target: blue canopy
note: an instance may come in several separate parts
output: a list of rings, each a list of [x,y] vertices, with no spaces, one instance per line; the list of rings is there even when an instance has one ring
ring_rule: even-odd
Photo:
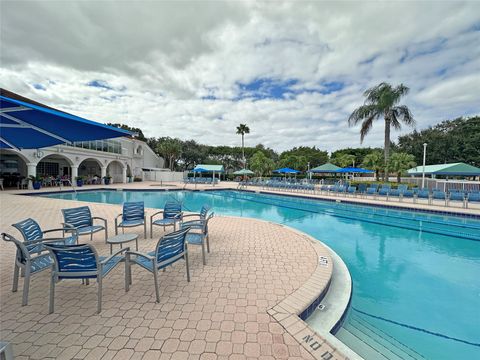
[[[88,120],[63,112],[0,95],[0,148],[13,149],[35,149],[79,141],[85,141],[106,139],[134,135],[132,132]]]
[[[339,173],[373,173],[376,171],[361,168],[349,167],[344,167],[346,168],[342,168],[337,171]]]
[[[199,167],[195,168],[192,171],[192,172],[197,173],[202,173],[209,172],[209,170],[202,168],[197,168]]]
[[[293,174],[300,173],[300,171],[294,169],[288,168],[281,168],[273,171],[274,173],[289,174]]]

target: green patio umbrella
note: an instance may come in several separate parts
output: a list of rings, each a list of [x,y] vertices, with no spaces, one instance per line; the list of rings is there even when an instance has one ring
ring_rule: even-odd
[[[254,175],[254,172],[250,170],[246,169],[243,169],[236,171],[232,174],[237,175]]]

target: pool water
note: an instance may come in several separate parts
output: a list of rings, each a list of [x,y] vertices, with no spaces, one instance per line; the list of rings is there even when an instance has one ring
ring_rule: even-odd
[[[361,319],[384,338],[391,338],[414,353],[418,358],[437,359],[480,359],[480,219],[440,215],[431,213],[400,210],[273,195],[223,190],[199,192],[183,191],[156,192],[124,191],[101,191],[42,195],[47,197],[113,204],[120,204],[126,201],[144,201],[146,207],[163,208],[165,202],[174,199],[182,202],[186,211],[199,211],[203,204],[211,205],[216,214],[249,217],[281,223],[303,231],[327,244],[342,258],[348,267],[353,281],[353,291],[349,316],[344,327],[353,326]]]

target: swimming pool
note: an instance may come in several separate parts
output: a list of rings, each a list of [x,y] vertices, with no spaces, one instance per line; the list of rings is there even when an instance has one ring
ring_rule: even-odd
[[[203,204],[211,205],[217,214],[257,218],[284,224],[303,231],[325,243],[340,255],[349,268],[353,282],[353,290],[350,314],[343,327],[345,331],[358,337],[362,326],[370,329],[377,342],[384,342],[394,355],[400,347],[415,358],[440,359],[467,359],[480,358],[480,279],[480,220],[476,219],[376,207],[255,193],[222,190],[203,192],[179,191],[99,191],[43,195],[51,198],[72,199],[83,201],[118,204],[128,201],[144,200],[146,207],[162,208],[166,201],[174,199],[182,201],[187,211],[198,211]],[[339,338],[361,354],[363,349],[357,349],[349,337],[339,332]]]

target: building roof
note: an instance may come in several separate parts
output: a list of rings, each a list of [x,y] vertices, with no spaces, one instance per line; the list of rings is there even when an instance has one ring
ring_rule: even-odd
[[[327,163],[320,166],[314,168],[310,170],[311,172],[318,173],[334,173],[338,172],[341,168],[335,165],[330,163]]]
[[[425,165],[425,174],[430,175],[440,175],[463,176],[480,176],[480,168],[464,163],[450,163],[452,164],[447,164]],[[423,166],[417,166],[417,167],[409,169],[408,172],[409,175],[418,175],[423,173]]]
[[[197,165],[196,165],[195,169],[203,169],[209,172],[214,172],[212,171],[219,172],[224,172],[224,168],[223,165],[213,165],[203,164],[199,164]]]

